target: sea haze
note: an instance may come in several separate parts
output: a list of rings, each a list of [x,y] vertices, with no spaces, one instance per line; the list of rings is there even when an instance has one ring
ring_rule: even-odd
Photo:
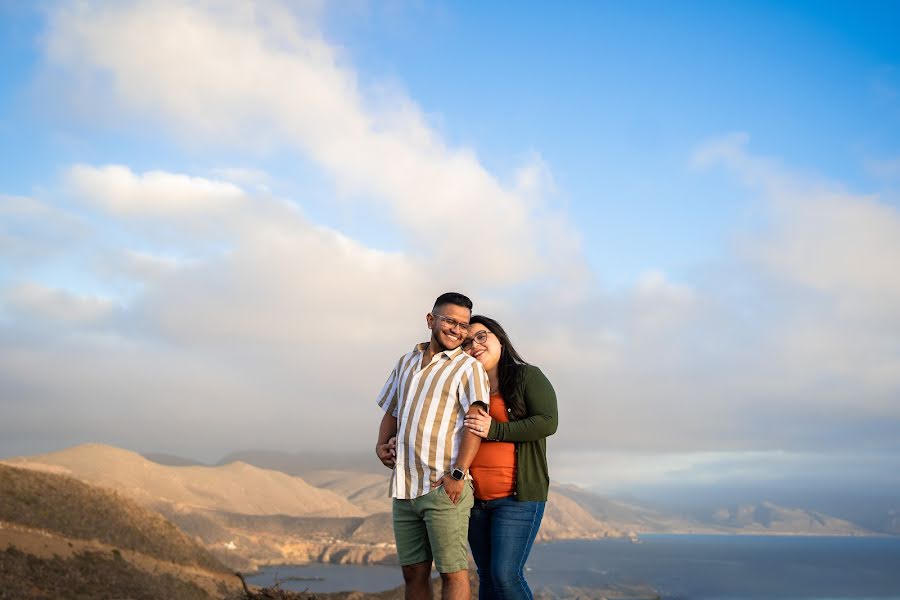
[[[668,514],[680,515],[698,522],[713,525],[723,525],[713,517],[723,509],[771,502],[781,506],[797,508],[848,521],[866,530],[877,533],[900,534],[900,479],[895,465],[880,462],[876,472],[862,464],[853,464],[859,472],[853,475],[841,470],[816,478],[799,474],[790,478],[767,482],[752,480],[727,479],[709,483],[649,483],[631,486],[617,496],[626,501],[657,509]],[[600,490],[593,490],[601,495],[610,495]],[[822,531],[821,536],[836,533]],[[818,532],[804,531],[796,533],[805,534]]]

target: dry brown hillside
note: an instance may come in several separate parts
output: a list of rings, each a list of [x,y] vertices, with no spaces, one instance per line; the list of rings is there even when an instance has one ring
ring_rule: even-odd
[[[330,490],[340,495],[359,508],[367,514],[392,511],[392,505],[389,493],[390,472],[386,468],[383,474],[376,474],[352,471],[332,470],[319,470],[306,472],[303,476],[305,481],[317,487]]]
[[[84,444],[60,452],[10,459],[2,462],[15,466],[70,475],[85,482],[114,489],[149,506],[161,502],[183,506],[257,515],[280,514],[296,516],[351,517],[365,515],[361,510],[336,493],[315,487],[298,478],[280,472],[258,468],[244,463],[233,463],[217,467],[193,466],[176,467],[160,465],[146,459],[134,452],[100,444]]]
[[[574,500],[559,493],[551,487],[542,523],[537,538],[537,542],[570,539],[597,539],[607,537],[624,537],[624,532],[606,522],[597,519],[581,505]]]
[[[90,486],[69,477],[0,465],[0,598],[178,598],[201,600],[233,597],[237,585],[226,568],[203,548],[162,517],[111,491]]]
[[[717,509],[710,519],[715,524],[725,526],[743,533],[765,533],[771,531],[787,531],[805,534],[853,535],[866,533],[858,525],[814,511],[785,507],[767,501],[757,504],[749,504]]]
[[[223,565],[171,523],[160,516],[111,491],[92,487],[69,477],[54,474],[37,472],[0,465],[0,521],[59,534],[68,538],[94,540],[122,549],[132,550],[162,560],[214,570],[227,571]]]
[[[114,489],[159,513],[205,545],[216,557],[235,569],[250,570],[261,564],[282,563],[303,563],[312,561],[365,563],[390,561],[395,554],[391,532],[382,525],[383,519],[367,520],[369,512],[331,490],[314,487],[298,477],[241,463],[233,463],[217,467],[189,466],[175,467],[156,464],[132,452],[98,444],[86,444],[55,453],[11,459],[6,463],[37,470],[68,474],[88,483]],[[359,535],[354,534],[357,527],[361,528]],[[380,494],[386,494],[386,483]]]

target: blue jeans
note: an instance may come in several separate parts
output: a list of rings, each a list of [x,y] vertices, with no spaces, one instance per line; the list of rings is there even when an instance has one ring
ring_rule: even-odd
[[[507,600],[532,599],[532,594],[524,578],[524,567],[541,523],[546,502],[540,501],[517,501],[514,496],[486,501],[476,500],[470,517],[468,538],[479,576],[479,600]]]

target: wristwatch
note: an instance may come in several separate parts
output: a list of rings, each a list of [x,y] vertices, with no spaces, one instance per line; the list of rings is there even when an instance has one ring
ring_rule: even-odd
[[[458,481],[463,479],[465,476],[465,472],[457,467],[455,467],[451,470],[450,474],[452,478]]]

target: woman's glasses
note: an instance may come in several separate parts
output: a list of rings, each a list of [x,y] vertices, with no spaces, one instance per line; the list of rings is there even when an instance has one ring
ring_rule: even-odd
[[[463,341],[462,346],[462,350],[469,350],[476,342],[480,345],[484,346],[488,336],[489,330],[482,330],[477,332],[474,336]]]

